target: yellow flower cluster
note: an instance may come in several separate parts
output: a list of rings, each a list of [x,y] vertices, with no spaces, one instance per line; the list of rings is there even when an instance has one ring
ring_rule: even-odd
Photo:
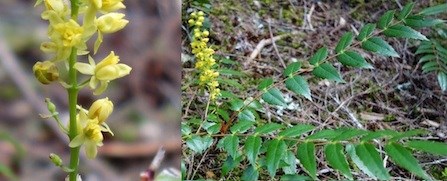
[[[217,81],[219,74],[214,68],[216,61],[213,57],[214,53],[213,49],[207,46],[209,39],[208,37],[210,32],[206,30],[202,30],[204,19],[204,13],[201,11],[197,12],[193,12],[190,14],[190,18],[188,22],[191,28],[193,28],[193,38],[191,44],[192,52],[196,58],[196,62],[195,67],[199,72],[199,86],[206,86],[210,94],[210,99],[215,100],[220,94],[220,89],[218,88],[219,84]]]
[[[37,5],[44,3],[45,9],[41,15],[42,19],[48,20],[49,24],[48,33],[49,41],[41,44],[42,52],[53,54],[52,59],[36,63],[33,68],[34,74],[39,81],[44,84],[49,84],[52,82],[59,81],[68,89],[73,88],[78,89],[83,87],[88,84],[96,96],[104,92],[111,81],[129,74],[132,68],[119,62],[119,58],[113,51],[106,57],[98,63],[91,57],[87,42],[93,35],[97,34],[97,38],[92,48],[95,55],[103,40],[103,35],[113,33],[122,29],[130,22],[124,18],[126,14],[115,12],[115,11],[126,8],[122,0],[80,0],[75,3],[79,3],[78,13],[72,14],[72,9],[66,0],[37,0]],[[97,147],[102,145],[103,137],[102,132],[108,132],[113,134],[105,122],[113,110],[113,103],[107,98],[97,100],[93,103],[88,111],[78,105],[78,110],[76,123],[77,127],[77,133],[68,146],[73,147],[77,147],[84,145],[88,158],[94,158],[97,153]],[[60,73],[57,64],[60,63],[66,64],[72,60],[70,66],[71,70],[75,70],[89,77],[84,84],[78,85],[64,82],[63,77],[59,77]],[[87,54],[89,63],[76,62],[71,56],[83,56]],[[71,55],[74,51],[77,54]],[[78,19],[83,19],[79,23]]]

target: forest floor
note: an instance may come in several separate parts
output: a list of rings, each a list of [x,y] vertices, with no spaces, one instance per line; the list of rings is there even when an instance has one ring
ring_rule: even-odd
[[[386,10],[397,9],[405,5],[406,1],[359,1],[353,0],[331,1],[285,1],[253,0],[247,1],[232,0],[228,1],[213,1],[208,15],[210,19],[210,41],[218,56],[237,61],[238,65],[226,67],[243,72],[246,76],[236,79],[242,87],[224,86],[220,89],[230,91],[243,98],[254,97],[257,85],[255,79],[271,77],[275,80],[281,76],[285,65],[297,60],[306,60],[322,46],[335,47],[341,36],[347,31],[358,32],[363,25],[369,22],[375,22]],[[321,128],[333,129],[345,126],[363,128],[370,130],[390,129],[400,131],[404,131],[419,128],[427,129],[430,133],[427,137],[447,142],[447,94],[440,90],[434,74],[423,74],[417,58],[414,54],[418,41],[390,39],[389,42],[401,56],[400,58],[391,58],[361,53],[375,68],[368,70],[358,70],[346,68],[340,68],[345,83],[341,84],[314,78],[309,79],[313,102],[286,92],[284,96],[293,99],[294,109],[279,110],[268,106],[265,114],[261,115],[262,119],[280,120],[292,123],[309,123]],[[205,160],[211,160],[202,163],[195,178],[204,178],[215,179],[220,178],[220,170],[224,161],[219,150],[212,147],[205,156],[196,156],[195,163]],[[440,172],[447,166],[446,162],[434,164],[429,162],[441,158],[416,155],[426,170],[440,180]],[[183,84],[187,84],[192,78],[187,76],[193,69],[193,63],[188,61],[189,51],[189,40],[185,38],[184,31],[183,45],[184,49]],[[271,44],[267,44],[257,52],[256,47],[261,41],[290,32],[294,35],[282,38]],[[401,176],[401,178],[411,178],[408,173],[392,165],[390,174]],[[418,1],[415,6],[415,11],[436,3],[432,1]],[[238,179],[230,175],[240,175],[241,170],[237,170],[225,178],[229,180]],[[328,179],[335,177],[329,173],[323,172],[318,175]],[[186,7],[184,2],[183,13],[183,22],[187,21]],[[182,97],[191,97],[193,92],[187,89]],[[319,169],[328,168],[324,165],[320,165]],[[322,154],[318,152],[318,157],[322,160]],[[190,100],[183,99],[184,104]],[[368,178],[361,175],[357,178]],[[251,57],[254,51],[256,56]]]

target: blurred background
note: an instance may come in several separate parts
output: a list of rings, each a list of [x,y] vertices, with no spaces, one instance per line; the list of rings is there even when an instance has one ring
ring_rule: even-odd
[[[95,57],[100,60],[112,50],[119,56],[122,62],[133,67],[131,74],[112,83],[109,89],[100,97],[108,97],[115,103],[115,109],[108,122],[116,136],[105,135],[104,146],[100,147],[97,159],[93,160],[81,159],[80,172],[84,180],[140,180],[139,174],[148,168],[158,149],[162,146],[166,151],[166,155],[157,171],[168,169],[172,171],[179,170],[181,157],[180,122],[180,99],[181,67],[180,63],[181,39],[180,18],[181,0],[124,0],[126,17],[130,22],[125,29],[113,34],[106,35],[102,46]],[[53,119],[43,119],[38,114],[47,114],[44,98],[48,97],[56,104],[62,120],[67,120],[68,116],[66,91],[58,84],[43,86],[39,84],[32,74],[32,67],[36,61],[42,61],[48,58],[39,48],[41,43],[47,40],[47,22],[41,19],[42,6],[34,8],[35,0],[0,0],[0,180],[59,180],[63,180],[67,175],[49,161],[48,155],[53,152],[60,155],[66,164],[68,164],[69,154],[67,137],[61,133]],[[79,93],[79,104],[88,108],[97,97],[93,96],[90,90],[85,89]]]

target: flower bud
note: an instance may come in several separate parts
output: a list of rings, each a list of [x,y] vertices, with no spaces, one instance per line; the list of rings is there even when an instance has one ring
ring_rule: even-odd
[[[59,74],[58,70],[56,66],[53,62],[49,61],[45,61],[43,62],[38,62],[33,66],[33,70],[34,74],[38,81],[42,83],[43,84],[49,84],[54,81],[58,80],[59,76]]]
[[[103,98],[105,99],[100,99],[94,102],[91,106],[88,112],[88,117],[89,119],[93,119],[97,118],[99,124],[103,123],[109,116],[113,111],[113,103],[107,98]]]
[[[57,154],[51,153],[50,153],[49,157],[52,162],[57,166],[60,167],[63,165],[63,161],[62,160]]]
[[[125,19],[123,19],[125,15],[126,14],[118,13],[109,13],[100,17],[95,21],[97,26],[99,30],[100,31],[104,33],[113,33],[122,29],[126,26],[129,21]]]
[[[46,98],[45,101],[47,105],[47,107],[50,113],[54,114],[55,112],[56,114],[56,105],[55,107],[54,103],[51,102],[49,98]]]
[[[201,17],[204,16],[204,12],[202,11],[200,11],[196,14],[199,14],[197,15]]]

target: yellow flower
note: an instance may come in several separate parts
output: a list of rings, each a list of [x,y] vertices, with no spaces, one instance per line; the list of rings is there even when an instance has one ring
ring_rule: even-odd
[[[101,132],[101,128],[99,124],[97,119],[88,119],[85,125],[81,125],[83,126],[80,133],[68,144],[72,148],[78,147],[84,144],[85,146],[85,151],[88,158],[91,159],[95,158],[97,154],[97,147],[103,145],[102,140],[103,142],[103,136]]]
[[[82,38],[83,28],[75,21],[71,19],[69,21],[62,23],[60,23],[53,25],[52,29],[50,32],[50,37],[55,43],[59,43],[63,45],[65,47],[71,47],[76,46],[82,43]]]
[[[125,8],[125,5],[121,2],[124,0],[92,0],[94,6],[98,9],[103,12],[110,12]]]
[[[103,33],[113,33],[122,29],[126,26],[129,21],[125,19],[123,19],[125,15],[126,14],[118,13],[110,13],[103,15],[96,20],[95,19],[95,23],[97,26],[98,30],[102,32]]]
[[[91,64],[77,62],[74,67],[80,72],[87,75],[92,75],[89,85],[91,89],[96,89],[93,94],[97,95],[102,93],[107,87],[108,83],[112,80],[122,77],[129,74],[132,68],[124,64],[119,64],[119,57],[115,55],[113,50],[109,55],[96,65],[94,60],[89,56],[89,63]],[[100,86],[97,90],[96,88],[98,83],[100,83]]]
[[[88,112],[88,117],[89,119],[93,119],[97,118],[100,125],[101,124],[105,122],[105,121],[113,111],[113,103],[106,97],[107,98],[100,99],[94,102],[91,106]]]
[[[46,61],[42,62],[37,62],[33,67],[33,71],[35,76],[38,80],[40,82],[43,84],[48,84],[54,81],[58,80],[59,76],[59,72],[56,66],[53,62],[49,61]]]

